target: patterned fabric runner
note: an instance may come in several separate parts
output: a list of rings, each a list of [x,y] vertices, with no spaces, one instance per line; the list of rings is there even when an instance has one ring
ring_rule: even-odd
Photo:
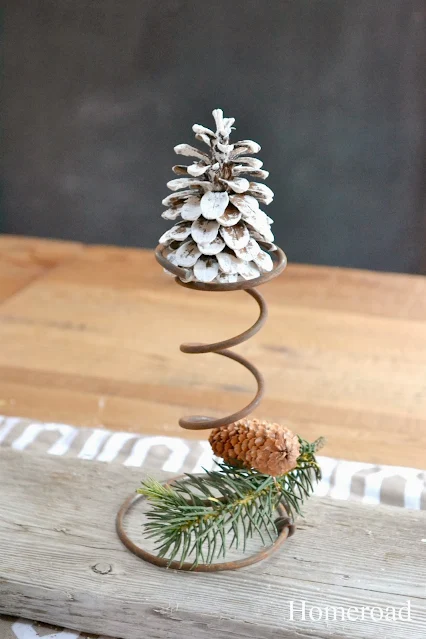
[[[0,417],[0,447],[7,447],[16,450],[48,454],[139,467],[145,471],[159,469],[178,474],[184,472],[202,472],[202,468],[211,469],[215,465],[209,442],[162,436],[140,436],[132,433],[114,432],[102,428],[87,429],[59,423],[44,423],[22,418]],[[319,456],[323,477],[314,494],[343,500],[352,499],[371,504],[386,504],[413,509],[426,509],[426,471],[409,468],[348,461]],[[0,639],[75,639],[89,637],[74,631],[63,630],[41,623],[16,619],[0,615]]]

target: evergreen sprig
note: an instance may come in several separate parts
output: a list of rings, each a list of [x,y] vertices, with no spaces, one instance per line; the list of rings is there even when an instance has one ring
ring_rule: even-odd
[[[146,516],[148,521],[145,525],[146,537],[155,539],[157,556],[167,557],[169,563],[178,558],[181,565],[194,553],[193,568],[201,562],[209,564],[219,557],[225,557],[227,549],[232,547],[245,549],[247,542],[256,532],[265,546],[267,537],[272,544],[277,535],[276,508],[282,501],[289,516],[293,519],[300,512],[304,501],[313,491],[315,482],[321,478],[321,472],[314,454],[323,444],[322,437],[311,444],[300,438],[300,452],[296,468],[285,474],[275,478],[250,469],[217,462],[218,470],[207,471],[201,476],[186,474],[184,478],[174,481],[172,485],[163,484],[152,478],[145,479],[137,492],[146,496],[151,506]],[[233,535],[228,547],[227,534]]]

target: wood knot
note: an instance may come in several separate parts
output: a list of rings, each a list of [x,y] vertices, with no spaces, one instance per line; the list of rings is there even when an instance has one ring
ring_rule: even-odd
[[[112,572],[112,565],[110,564],[101,562],[91,566],[91,568],[95,573],[104,575]]]

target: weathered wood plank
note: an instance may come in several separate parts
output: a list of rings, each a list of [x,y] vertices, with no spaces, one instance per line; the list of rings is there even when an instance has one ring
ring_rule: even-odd
[[[426,525],[426,513],[313,498],[306,509],[306,518],[295,535],[276,556],[258,565],[236,572],[207,575],[181,573],[161,570],[136,559],[120,543],[114,531],[114,516],[120,503],[139,483],[142,473],[137,469],[98,463],[36,456],[7,450],[0,452],[0,612],[23,616],[64,626],[127,639],[185,637],[191,635],[200,639],[213,639],[220,633],[238,639],[245,637],[294,639],[331,638],[375,639],[382,637],[422,639],[426,622],[424,574]],[[309,607],[341,606],[345,608],[370,606],[399,607],[411,601],[411,621],[372,620],[366,612],[364,620],[312,621],[308,615],[303,621],[300,608],[302,599]],[[135,512],[128,522],[132,536],[141,538],[140,523]],[[98,571],[99,565],[112,566],[106,574]],[[293,600],[295,607],[294,619],[290,620],[290,605]]]

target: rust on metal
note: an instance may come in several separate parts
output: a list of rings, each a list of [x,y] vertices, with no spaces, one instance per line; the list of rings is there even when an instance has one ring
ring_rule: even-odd
[[[128,497],[121,507],[116,518],[116,529],[118,536],[123,544],[136,556],[146,561],[159,567],[180,570],[198,572],[214,572],[237,569],[251,565],[267,558],[281,546],[284,541],[294,533],[294,527],[287,515],[283,504],[278,504],[277,511],[279,516],[276,522],[277,528],[277,538],[271,545],[249,556],[236,560],[208,564],[202,563],[195,565],[194,562],[181,562],[177,560],[170,561],[166,558],[155,555],[142,548],[133,542],[127,534],[124,527],[124,521],[127,514],[137,501],[145,499],[145,496],[136,494]],[[166,484],[170,484],[181,477],[170,479]]]
[[[268,313],[264,297],[254,288],[277,277],[286,267],[287,261],[284,252],[277,246],[273,252],[274,264],[273,270],[251,280],[244,280],[228,284],[218,283],[186,282],[187,274],[186,269],[173,265],[163,254],[164,246],[160,244],[155,250],[155,256],[160,265],[174,275],[178,284],[188,289],[216,292],[226,292],[243,290],[255,300],[259,307],[259,317],[251,327],[234,337],[210,344],[199,344],[185,343],[180,346],[182,352],[192,354],[214,353],[235,361],[251,372],[257,383],[257,392],[249,404],[230,415],[218,418],[197,415],[182,417],[178,422],[183,429],[199,430],[210,429],[228,425],[249,415],[259,404],[265,392],[265,386],[263,377],[259,370],[243,356],[228,349],[247,341],[260,330],[266,321]],[[123,523],[125,516],[140,495],[132,495],[124,503],[117,514],[116,525],[118,535],[123,544],[135,555],[157,566],[183,570],[193,570],[199,572],[212,572],[226,570],[232,570],[253,564],[270,556],[290,536],[294,533],[295,527],[288,517],[283,503],[278,506],[279,517],[276,522],[278,535],[274,543],[261,551],[239,560],[209,564],[199,564],[195,566],[190,562],[169,561],[152,554],[136,545],[126,534]]]

